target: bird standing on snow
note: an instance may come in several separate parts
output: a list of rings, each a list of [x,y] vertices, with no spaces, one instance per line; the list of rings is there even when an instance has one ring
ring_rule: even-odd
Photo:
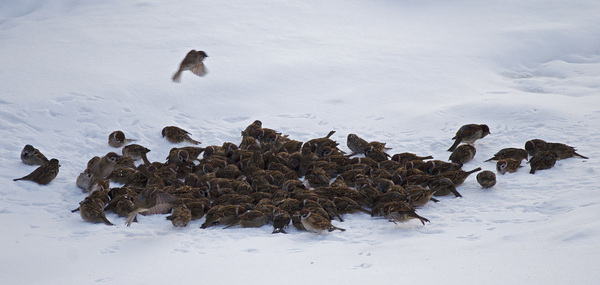
[[[21,153],[21,158],[22,162],[28,165],[42,165],[49,161],[40,151],[31,145],[27,144],[23,149]]]
[[[458,145],[462,142],[469,144],[473,144],[477,140],[486,136],[490,134],[490,130],[488,126],[484,124],[479,125],[477,124],[468,124],[462,126],[457,132],[455,136],[451,139],[455,139],[454,144],[447,150],[452,152]]]
[[[198,76],[203,76],[207,73],[204,63],[203,65],[203,61],[208,55],[203,51],[190,50],[181,63],[179,68],[172,78],[173,81],[179,83],[181,80],[181,73],[184,71],[189,70]]]
[[[51,182],[58,174],[60,165],[58,160],[53,158],[48,162],[36,168],[33,172],[28,175],[21,178],[13,179],[14,181],[23,180],[27,180],[35,182],[41,185],[45,185]]]

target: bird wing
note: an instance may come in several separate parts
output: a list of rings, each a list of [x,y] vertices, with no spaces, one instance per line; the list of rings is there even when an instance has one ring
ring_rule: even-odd
[[[203,63],[202,63],[195,65],[191,70],[192,72],[198,76],[204,76],[207,72]]]

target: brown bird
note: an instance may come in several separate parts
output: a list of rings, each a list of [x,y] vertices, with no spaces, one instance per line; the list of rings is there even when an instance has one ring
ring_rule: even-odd
[[[556,163],[557,157],[556,153],[549,151],[543,151],[545,152],[538,153],[530,159],[529,163],[531,168],[530,173],[530,174],[534,174],[537,170],[549,169],[553,167]]]
[[[13,181],[23,180],[27,180],[35,182],[41,185],[45,185],[50,183],[58,174],[60,165],[58,160],[53,158],[48,162],[38,167],[34,171],[27,175],[21,178],[13,179]]]
[[[262,127],[262,122],[259,120],[255,120],[254,122],[247,126],[245,130],[241,132],[241,135],[244,136],[251,136],[254,132],[255,130],[263,128]]]
[[[556,159],[564,159],[577,156],[585,159],[589,158],[577,153],[575,148],[571,146],[561,143],[557,143],[547,142],[543,140],[539,139],[532,139],[534,140],[526,141],[525,148],[530,156],[534,156],[545,151],[550,151],[556,154]]]
[[[127,145],[122,148],[122,152],[123,156],[129,157],[135,161],[142,159],[145,165],[150,165],[150,162],[147,157],[147,153],[151,150],[147,148],[138,144],[129,144],[131,145]]]
[[[447,150],[452,152],[460,143],[473,144],[477,140],[483,138],[489,134],[490,134],[490,130],[488,126],[484,124],[479,125],[477,124],[468,124],[462,126],[456,133],[456,135],[451,139],[455,140],[454,144]]]
[[[505,174],[506,172],[513,173],[517,171],[517,169],[521,167],[521,160],[517,160],[510,158],[505,158],[507,159],[502,159],[497,161],[496,168],[497,172],[501,174]]]
[[[169,142],[174,143],[188,142],[196,145],[201,143],[201,142],[194,140],[190,137],[190,133],[187,131],[175,126],[167,126],[162,129],[162,136],[166,138]]]
[[[87,222],[94,223],[103,223],[107,225],[113,225],[106,217],[103,210],[104,204],[100,199],[93,198],[88,196],[81,202],[79,208],[82,219]]]
[[[185,204],[181,204],[179,205],[173,209],[173,211],[170,215],[165,218],[168,220],[170,220],[175,227],[185,227],[192,219],[192,217],[191,210],[187,208]]]
[[[395,223],[398,222],[404,222],[408,221],[412,219],[419,219],[422,224],[425,225],[425,222],[430,222],[429,220],[417,214],[416,213],[414,208],[407,203],[402,201],[395,201],[386,203],[382,207],[383,215],[390,221]]]
[[[367,150],[373,147],[365,140],[361,138],[357,135],[352,133],[347,136],[347,145],[349,149],[353,152],[351,155],[358,154],[364,154],[366,150]]]
[[[476,178],[478,182],[482,187],[483,188],[489,188],[493,187],[496,183],[496,176],[492,171],[486,170],[477,174]]]
[[[135,141],[137,140],[133,139],[126,139],[125,135],[122,131],[118,130],[113,132],[108,136],[108,144],[113,147],[117,148],[121,147],[130,142]]]
[[[290,224],[291,218],[290,214],[288,212],[278,208],[273,209],[273,222],[272,220],[274,230],[273,230],[272,234],[279,233],[286,233],[285,228]]]
[[[454,163],[456,163],[462,166],[463,164],[472,160],[476,153],[476,150],[474,146],[468,144],[464,144],[459,146],[453,150],[452,154],[450,155],[449,160]]]
[[[516,160],[521,161],[524,159],[527,160],[528,156],[527,150],[518,148],[504,148],[499,151],[491,158],[487,160],[485,160],[485,162],[493,160],[499,160],[509,158]]]
[[[422,161],[428,159],[433,159],[433,156],[419,156],[413,153],[407,152],[402,153],[394,154],[391,158],[391,160],[396,161],[400,163],[400,165],[405,165],[407,162],[415,160],[420,160]]]
[[[76,186],[83,190],[87,190],[91,183],[91,174],[88,169],[85,170],[79,174],[76,180]]]
[[[42,165],[49,161],[39,150],[31,145],[27,144],[23,149],[21,153],[20,157],[23,163],[29,165]]]
[[[174,74],[172,78],[173,82],[179,83],[181,80],[181,75],[183,71],[189,70],[198,76],[204,76],[207,72],[203,61],[208,55],[203,51],[190,50],[187,54],[183,60],[180,64],[178,71]]]
[[[309,211],[305,209],[301,211],[301,222],[304,228],[308,231],[316,233],[323,233],[326,231],[331,232],[335,230],[345,231],[346,230],[332,225],[328,219],[321,216],[315,213]]]
[[[91,175],[91,184],[99,180],[106,179],[112,172],[116,166],[116,162],[118,158],[118,154],[113,152],[109,152],[103,157],[95,157],[91,159],[88,163],[88,168]]]

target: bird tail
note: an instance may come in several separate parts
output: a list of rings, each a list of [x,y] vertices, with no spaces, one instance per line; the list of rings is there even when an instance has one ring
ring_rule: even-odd
[[[179,83],[180,81],[181,83],[181,78],[182,70],[178,70],[174,75],[172,78],[173,82]]]
[[[186,140],[191,143],[197,145],[201,144],[201,142],[195,140],[188,137]]]
[[[451,152],[455,150],[458,145],[460,144],[461,140],[460,138],[456,138],[454,144],[447,150]]]

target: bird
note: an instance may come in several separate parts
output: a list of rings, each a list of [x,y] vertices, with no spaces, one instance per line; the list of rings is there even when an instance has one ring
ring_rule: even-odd
[[[585,159],[589,159],[589,158],[578,153],[577,153],[575,148],[571,146],[561,143],[548,143],[548,150],[556,154],[557,155],[557,159],[564,159],[572,157],[579,157]]]
[[[521,161],[524,159],[527,160],[528,156],[527,150],[519,148],[504,148],[499,151],[491,158],[484,161],[485,162],[493,160],[499,160],[503,159],[510,158]]]
[[[408,221],[412,219],[419,219],[422,224],[425,225],[425,222],[430,222],[428,219],[421,216],[416,213],[414,208],[406,202],[402,201],[393,201],[387,203],[382,206],[383,216],[387,218],[390,221],[395,223],[400,222],[404,222]]]
[[[118,156],[115,152],[109,152],[104,156],[100,158],[92,158],[88,163],[88,168],[91,175],[92,175],[91,180],[91,184],[98,180],[106,179],[112,172],[115,169]]]
[[[176,126],[167,126],[162,129],[162,136],[166,138],[169,142],[174,143],[188,142],[197,145],[201,143],[201,142],[192,139],[189,132]]]
[[[122,131],[118,130],[109,134],[108,139],[108,144],[113,147],[117,148],[121,147],[130,142],[135,141],[137,140],[133,139],[126,139],[125,135]]]
[[[122,148],[122,155],[128,157],[129,157],[135,161],[138,160],[142,159],[143,163],[149,166],[150,162],[147,157],[147,153],[151,150],[139,144],[129,144],[131,145],[127,145]]]
[[[171,210],[173,204],[177,199],[172,195],[163,191],[162,191],[157,188],[153,187],[145,190],[134,198],[134,203],[135,207],[130,213],[127,218],[125,224],[129,227],[136,217],[138,213],[151,214],[155,214],[166,213]]]
[[[445,196],[450,194],[454,194],[456,198],[457,197],[462,197],[462,195],[456,190],[456,186],[453,181],[449,178],[445,177],[438,177],[434,179],[433,179],[428,182],[428,186],[431,190],[432,191],[434,196]]]
[[[546,151],[550,151],[556,154],[556,159],[564,159],[572,157],[580,157],[586,159],[590,159],[578,153],[577,154],[575,147],[570,146],[563,143],[559,143],[547,142],[543,140],[539,139],[533,139],[526,142],[525,147],[528,153],[532,157],[539,153]]]
[[[171,214],[172,215],[167,216],[166,219],[171,221],[174,227],[185,227],[192,219],[191,209],[190,211],[185,204],[181,204],[174,208]]]
[[[255,130],[263,128],[262,127],[262,122],[259,120],[255,120],[255,121],[246,127],[244,131],[240,132],[243,137],[247,136],[251,136],[254,132]]]
[[[51,160],[44,164],[38,167],[31,173],[21,178],[13,179],[13,181],[23,180],[27,180],[35,182],[41,185],[48,185],[51,181],[55,179],[58,174],[60,165],[58,159],[52,158]]]
[[[463,164],[472,160],[476,153],[476,148],[473,146],[468,144],[464,144],[459,146],[453,150],[452,154],[450,155],[449,160],[454,163],[456,163],[462,166]]]
[[[521,160],[517,160],[510,158],[505,158],[507,159],[502,159],[497,161],[496,168],[497,172],[501,174],[505,174],[506,172],[513,173],[517,171],[517,169],[521,167]]]
[[[277,208],[276,207],[273,211],[273,220],[272,222],[274,230],[273,230],[272,234],[279,233],[286,233],[285,228],[289,225],[291,220],[291,216],[287,211]]]
[[[317,233],[331,232],[335,230],[345,231],[345,229],[337,227],[332,225],[330,221],[322,216],[304,209],[300,211],[301,217],[301,223],[306,230],[310,232]]]
[[[349,149],[354,153],[352,154],[364,154],[366,150],[370,149],[372,146],[365,140],[359,137],[358,135],[352,133],[347,136],[347,145]]]
[[[107,225],[113,225],[106,217],[103,209],[104,203],[99,199],[88,196],[81,202],[79,208],[80,214],[83,220],[87,222],[94,223],[103,223]]]
[[[548,148],[547,144],[548,144],[545,140],[539,139],[534,139],[527,141],[525,144],[525,149],[530,157],[532,157],[535,155],[539,152],[547,150]]]
[[[496,176],[493,171],[485,170],[477,174],[476,178],[478,182],[482,187],[483,188],[489,188],[493,187],[496,183]]]
[[[546,151],[544,152],[538,153],[529,160],[530,168],[531,166],[530,174],[534,174],[538,170],[548,169],[552,168],[555,164],[557,159],[557,157],[556,153],[550,151]]]
[[[407,152],[402,152],[404,153],[400,153],[394,154],[391,158],[391,160],[396,161],[400,163],[400,165],[405,165],[407,162],[415,160],[420,160],[422,161],[428,159],[433,159],[433,156],[429,155],[430,156],[419,156],[413,153]]]
[[[477,140],[483,138],[489,134],[490,134],[490,130],[488,126],[484,124],[468,124],[462,126],[456,133],[456,134],[453,138],[455,141],[453,145],[447,150],[451,152],[461,143],[472,144]]]
[[[85,169],[82,173],[79,174],[76,180],[76,186],[85,191],[90,186],[91,182],[91,174],[89,171],[89,169]]]
[[[21,153],[20,157],[23,163],[29,165],[42,165],[49,161],[39,150],[31,145],[27,144],[28,145],[25,145]]]
[[[249,210],[239,215],[237,219],[231,224],[224,228],[228,228],[236,225],[240,225],[244,228],[254,227],[255,228],[261,227],[269,222],[268,216],[263,212],[259,210]]]
[[[198,76],[204,76],[207,72],[203,61],[208,55],[203,51],[190,50],[180,64],[178,71],[174,74],[172,78],[173,82],[179,83],[181,80],[181,75],[183,71],[189,70]]]

